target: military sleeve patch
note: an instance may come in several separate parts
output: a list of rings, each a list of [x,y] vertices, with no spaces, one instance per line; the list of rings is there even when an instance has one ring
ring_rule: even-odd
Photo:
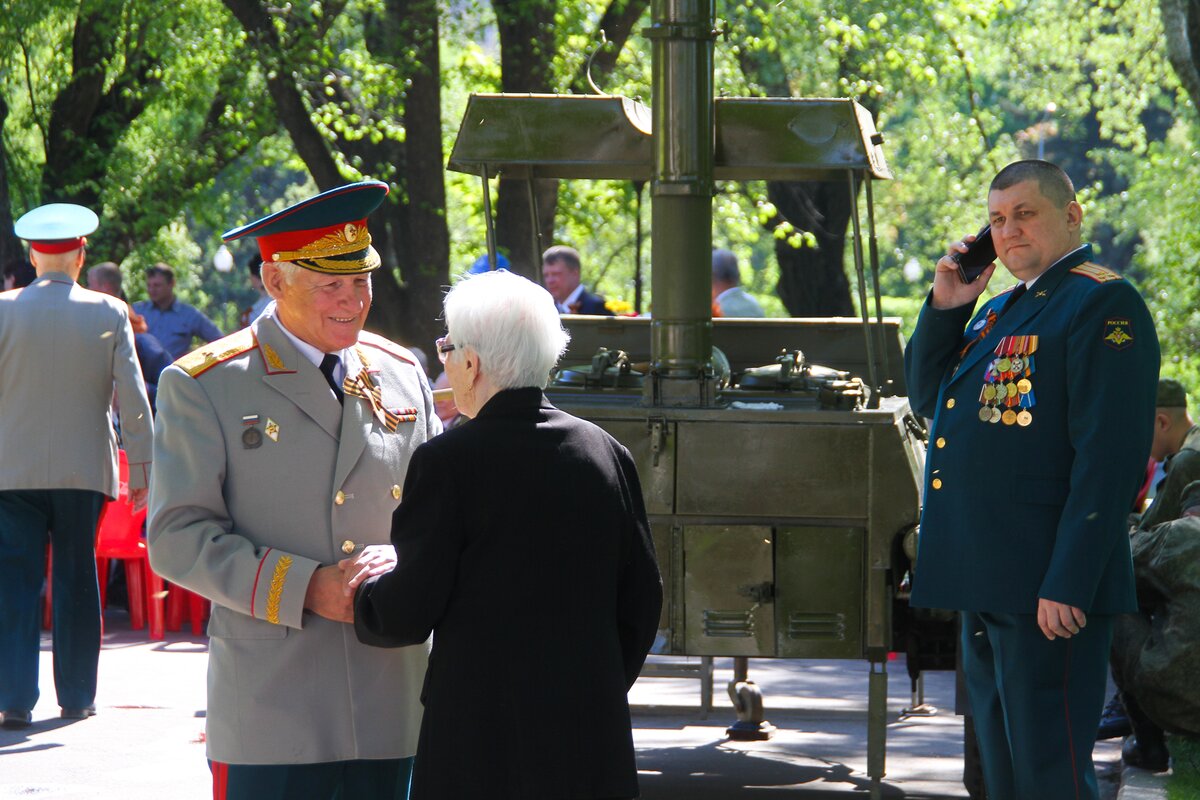
[[[1131,321],[1125,318],[1110,318],[1105,321],[1102,339],[1107,346],[1117,350],[1122,350],[1130,346],[1134,342]]]
[[[1099,283],[1103,283],[1121,279],[1120,275],[1108,269],[1091,262],[1086,262],[1069,270],[1073,273],[1087,277]]]

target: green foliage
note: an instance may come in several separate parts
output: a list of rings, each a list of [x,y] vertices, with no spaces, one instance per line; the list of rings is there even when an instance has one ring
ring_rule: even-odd
[[[1172,773],[1167,786],[1168,800],[1193,800],[1200,796],[1200,739],[1193,737],[1171,735],[1168,740],[1168,747],[1171,755]]]

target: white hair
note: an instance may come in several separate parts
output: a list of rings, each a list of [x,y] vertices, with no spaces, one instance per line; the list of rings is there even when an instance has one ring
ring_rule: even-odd
[[[555,303],[547,290],[527,279],[504,270],[496,270],[462,278],[446,295],[444,304],[449,340],[459,348],[470,348],[478,354],[485,373],[494,386],[501,390],[528,387],[546,388],[551,370],[566,348],[570,337],[562,325]]]
[[[263,261],[262,267],[272,266],[278,269],[285,284],[292,285],[301,268],[300,266],[292,262],[285,262]],[[271,293],[270,286],[264,281],[264,287],[273,299],[279,299]]]

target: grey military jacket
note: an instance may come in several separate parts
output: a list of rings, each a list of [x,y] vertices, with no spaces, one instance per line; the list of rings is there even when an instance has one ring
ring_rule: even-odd
[[[113,425],[114,383],[121,412],[122,442],[130,464],[130,487],[146,488],[150,469],[153,432],[151,412],[137,357],[126,304],[118,299],[82,287],[66,274],[49,272],[22,289],[0,293],[0,435],[0,445],[6,457],[0,460],[0,490],[45,489],[75,489],[96,491],[115,498],[118,494],[117,443]]]
[[[362,378],[360,396],[348,394],[340,407],[317,367],[301,355],[271,316],[263,316],[246,329],[194,351],[163,372],[159,382],[155,477],[151,484],[148,534],[151,564],[165,578],[212,600],[206,746],[210,760],[241,764],[289,764],[405,757],[415,754],[421,711],[419,695],[427,662],[428,645],[382,650],[359,644],[352,625],[334,622],[302,610],[311,573],[344,557],[343,547],[389,543],[390,526],[412,450],[440,430],[429,389],[411,353],[384,339],[364,332],[346,360],[347,379]]]

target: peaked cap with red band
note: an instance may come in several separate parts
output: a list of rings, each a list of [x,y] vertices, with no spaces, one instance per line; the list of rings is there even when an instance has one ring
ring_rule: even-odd
[[[227,242],[250,236],[256,237],[263,261],[291,262],[310,270],[328,274],[358,274],[372,271],[380,267],[381,259],[372,246],[366,218],[382,201],[388,192],[388,185],[379,181],[365,181],[332,189],[251,223],[224,233],[221,238]]]
[[[18,238],[28,241],[32,250],[49,254],[67,253],[83,247],[86,242],[85,236],[97,230],[99,220],[96,214],[83,206],[65,203],[54,203],[41,206],[24,214],[14,225],[14,232]]]

